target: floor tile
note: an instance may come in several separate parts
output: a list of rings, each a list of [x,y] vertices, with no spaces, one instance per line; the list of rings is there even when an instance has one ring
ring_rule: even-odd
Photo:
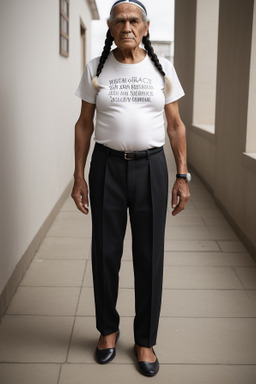
[[[205,241],[193,240],[166,240],[165,243],[165,251],[177,251],[206,252],[204,251],[215,252],[213,251],[219,252],[220,250],[219,246],[218,246],[217,242],[213,241],[209,241],[203,240]]]
[[[73,259],[79,259],[83,260],[89,258],[91,253],[91,239],[87,238],[84,239],[82,238],[58,237],[46,237],[40,246],[40,247],[36,254],[35,259],[56,259],[60,260]]]
[[[246,250],[242,243],[239,241],[218,241],[218,243],[220,247],[223,252],[245,252],[246,254]]]
[[[235,233],[230,226],[226,225],[208,225],[207,228],[209,231],[211,238],[215,239],[216,240],[238,240],[238,236]]]
[[[256,264],[251,255],[248,254],[248,253],[226,252],[227,253],[223,253],[223,257],[226,263],[226,265],[235,266],[256,266]]]
[[[86,216],[79,211],[75,212],[68,212],[59,212],[54,222],[51,227],[47,233],[47,237],[70,237],[91,238],[91,219],[90,215]]]
[[[206,200],[202,199],[194,199],[193,202],[196,208],[204,209],[213,208],[213,209],[216,208],[216,203],[212,200],[204,199]]]
[[[73,317],[47,316],[13,316],[5,315],[0,325],[0,362],[16,362],[44,363],[48,362],[55,363],[65,362],[73,323]]]
[[[0,376],[2,384],[57,384],[60,369],[60,365],[50,364],[0,364]]]
[[[132,240],[130,239],[125,239],[124,244],[123,254],[122,259],[125,260],[132,260]]]
[[[132,261],[127,261],[123,260],[121,264],[121,267],[119,275],[119,284],[120,288],[133,288],[134,286],[134,276],[133,265]]]
[[[211,208],[197,208],[193,203],[193,201],[191,205],[189,201],[188,207],[187,205],[186,209],[181,213],[183,216],[198,216],[203,218],[209,217],[213,218],[214,217],[223,217],[222,212],[221,214],[220,210],[215,207]],[[191,207],[189,206],[194,205]]]
[[[209,226],[208,227],[202,226],[175,226],[177,227],[172,227],[172,229],[166,232],[165,238],[169,240],[170,239],[180,240],[184,239],[189,240],[237,240],[237,237],[233,231],[229,227]]]
[[[94,287],[83,287],[81,291],[81,295],[80,295],[78,307],[77,312],[77,316],[95,316],[94,294],[93,288]]]
[[[21,283],[21,285],[26,286],[80,286],[82,282],[83,275],[86,263],[85,261],[73,260],[60,260],[34,260],[31,264],[26,273],[26,274]]]
[[[178,215],[174,217],[170,215],[167,216],[166,227],[168,229],[173,227],[188,226],[205,226],[205,224],[202,218],[200,217],[193,217],[180,216]]]
[[[256,290],[248,290],[246,291],[251,300],[256,304]]]
[[[197,267],[187,266],[183,267],[169,266],[165,266],[164,273],[164,287],[170,289],[239,289],[243,288],[237,277],[232,269],[228,267]]]
[[[228,266],[224,258],[224,254],[219,252],[182,252],[178,252],[172,251],[174,252],[165,252],[164,261],[165,265],[174,266]]]
[[[93,287],[93,281],[92,272],[92,268],[91,261],[88,261],[87,265],[86,265],[84,277],[83,284],[83,286],[89,287]]]
[[[163,290],[163,299],[161,316],[166,317],[245,317],[256,317],[256,306],[252,306],[252,302],[243,290],[178,290]]]
[[[211,216],[204,216],[203,219],[202,219],[206,226],[211,226],[211,225],[215,226],[218,225],[222,226],[222,225],[226,226],[230,226],[229,225],[227,221],[224,216],[213,217]]]
[[[161,318],[160,323],[158,342],[158,349],[159,360],[167,364],[238,364],[256,364],[256,319],[238,318],[199,318],[195,319],[191,318]]]
[[[71,287],[70,288],[66,287],[24,287],[20,286],[18,289],[12,300],[6,314],[35,315],[62,315],[66,316],[71,315],[75,316],[80,291],[80,287],[75,288]]]
[[[246,289],[256,289],[256,268],[250,267],[248,268],[246,267],[242,268],[235,268],[235,270],[239,278]]]
[[[96,328],[96,324],[95,317],[76,317],[68,357],[68,363],[84,363],[97,364],[94,355],[96,346],[100,335]]]
[[[170,252],[166,251],[165,254],[165,260],[164,258],[165,265],[177,265],[206,266],[256,266],[255,262],[250,255],[246,253],[226,252],[181,252],[176,251]]]

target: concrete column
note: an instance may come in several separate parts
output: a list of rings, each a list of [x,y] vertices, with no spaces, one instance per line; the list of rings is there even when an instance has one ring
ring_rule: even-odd
[[[186,126],[189,127],[192,121],[193,117],[194,80],[195,62],[195,48],[196,26],[196,0],[176,0],[175,5],[175,9],[174,52],[174,65],[182,85],[187,95],[179,101],[182,118]]]
[[[241,163],[241,156],[245,149],[247,122],[248,96],[249,88],[249,76],[251,45],[253,10],[253,0],[220,0],[220,8],[218,50],[216,106],[216,176],[215,195],[232,217],[243,227],[248,231],[250,226],[255,228],[255,216],[256,212],[255,195],[255,191],[252,195],[253,178],[255,181],[255,174],[250,176],[247,169],[244,168]],[[247,210],[248,199],[251,199],[250,210],[255,212],[252,216],[248,211],[247,218],[244,211]],[[256,229],[254,235],[254,242],[256,242]]]
[[[251,48],[253,24],[253,13],[255,9],[253,0],[220,0],[219,7],[219,19],[216,96],[215,131],[210,132],[192,125],[193,120],[195,61],[195,54],[197,1],[176,0],[175,15],[175,56],[174,63],[182,84],[187,95],[180,102],[181,116],[187,127],[188,147],[188,159],[190,164],[197,172],[209,187],[223,211],[256,258],[256,204],[255,200],[256,192],[256,159],[242,154],[246,149],[246,143],[249,84],[253,82],[254,71],[250,79]]]

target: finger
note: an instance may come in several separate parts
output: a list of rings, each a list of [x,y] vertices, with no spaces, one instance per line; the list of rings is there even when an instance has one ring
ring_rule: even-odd
[[[82,192],[81,198],[81,202],[83,207],[88,211],[89,211],[89,203],[88,196],[88,192],[84,192],[83,194]]]
[[[179,206],[181,205],[177,205],[177,207],[173,210],[172,215],[175,216],[180,213],[180,212],[184,210],[185,209]]]
[[[87,204],[83,202],[85,201],[81,198],[83,197],[81,195],[78,209],[83,212],[83,213],[87,215],[89,212],[89,208]]]
[[[172,213],[173,216],[175,216],[179,213],[185,209],[187,203],[187,199],[186,196],[180,196],[180,199],[178,204]]]
[[[178,198],[177,191],[178,190],[174,189],[172,191],[172,209],[175,209],[178,204]]]

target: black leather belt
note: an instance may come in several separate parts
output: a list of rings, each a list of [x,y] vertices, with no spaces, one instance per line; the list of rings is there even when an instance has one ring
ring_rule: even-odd
[[[157,153],[163,150],[163,146],[159,147],[149,148],[151,149],[140,151],[133,151],[125,152],[112,149],[96,142],[95,147],[98,149],[114,156],[120,157],[126,160],[133,160],[145,158]]]

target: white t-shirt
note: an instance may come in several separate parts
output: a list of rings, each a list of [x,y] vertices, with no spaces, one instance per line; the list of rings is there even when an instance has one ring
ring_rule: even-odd
[[[99,57],[92,60],[88,63],[75,94],[82,99],[89,103],[96,104],[96,112],[95,141],[113,149],[124,151],[137,151],[162,146],[165,141],[164,114],[164,106],[182,97],[184,93],[172,63],[165,58],[159,57],[160,62],[166,75],[170,78],[172,86],[170,94],[165,97],[164,92],[164,79],[155,66],[148,55],[139,63],[131,64],[126,64],[118,62],[111,51],[106,61],[98,80],[100,87],[100,92],[96,91],[91,82],[96,73]]]

